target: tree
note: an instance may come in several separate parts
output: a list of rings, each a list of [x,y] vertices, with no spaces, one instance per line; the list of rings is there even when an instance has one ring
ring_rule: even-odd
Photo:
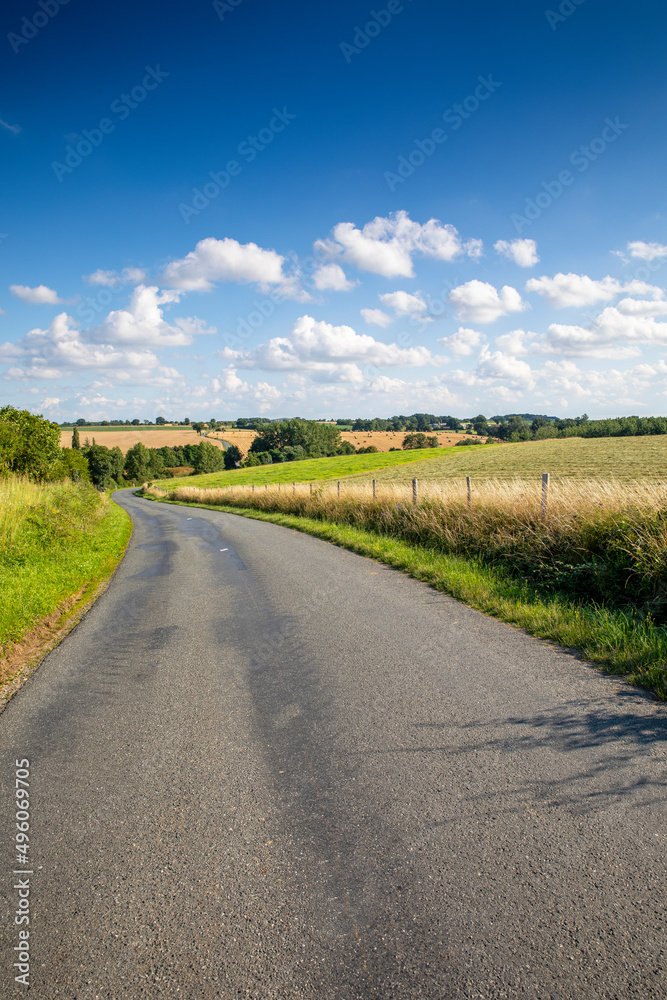
[[[79,430],[77,426],[75,425],[73,430],[71,446],[73,450],[80,450],[80,443]]]
[[[104,490],[119,485],[122,481],[122,473],[125,462],[121,450],[117,447],[110,449],[102,445],[91,445],[84,453],[88,465],[90,480],[97,489]]]
[[[482,414],[480,414],[472,419],[472,425],[475,432],[478,436],[488,436],[490,432],[487,418]]]
[[[125,457],[125,468],[124,470],[126,478],[132,481],[143,481],[150,478],[151,470],[151,457],[149,449],[143,443],[139,442],[129,449]]]
[[[422,432],[408,434],[403,438],[402,448],[406,450],[413,449],[431,448],[438,447],[438,441],[437,436],[428,436]]]
[[[264,426],[251,445],[250,453],[270,452],[275,449],[302,447],[307,457],[322,457],[340,454],[341,444],[340,430],[338,426],[295,418],[290,420],[280,421]]]
[[[222,470],[225,466],[225,455],[220,449],[216,447],[208,441],[203,441],[196,447],[197,453],[194,463],[194,474],[200,474],[214,472]]]
[[[242,454],[240,450],[237,446],[232,444],[228,447],[224,453],[224,469],[235,469],[242,459]]]
[[[155,421],[156,425],[165,425],[167,422],[166,418],[163,416],[157,416]]]
[[[69,479],[74,482],[90,482],[89,466],[85,456],[77,449],[61,448],[60,455],[54,474],[54,478]]]
[[[42,415],[36,416],[25,410],[19,410],[11,406],[5,406],[0,411],[0,469],[4,468],[12,472],[31,476],[42,480],[54,478],[60,454],[60,428],[58,424],[47,420]]]

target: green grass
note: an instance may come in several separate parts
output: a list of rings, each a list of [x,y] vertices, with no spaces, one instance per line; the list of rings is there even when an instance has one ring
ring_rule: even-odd
[[[327,458],[313,459],[205,474],[189,478],[186,485],[204,488],[221,488],[232,486],[252,484],[261,485],[297,482],[321,482],[344,478],[373,471],[406,467],[405,478],[411,478],[410,468],[422,467],[425,458],[441,457],[444,462],[449,461],[454,452],[464,450],[459,448],[442,447],[435,449],[423,449],[360,455],[338,456]],[[161,488],[169,491],[183,485],[169,480],[155,482]],[[482,451],[497,446],[480,446]],[[477,447],[465,450],[481,450]]]
[[[584,658],[598,664],[613,673],[624,675],[629,682],[652,690],[660,699],[667,699],[667,629],[655,625],[651,617],[636,612],[574,599],[562,593],[541,594],[535,586],[506,572],[501,565],[488,565],[481,557],[438,551],[431,546],[417,544],[352,525],[264,510],[218,504],[215,509],[280,524],[306,532],[397,568],[479,610],[526,630],[534,635],[580,651]],[[211,509],[209,504],[186,504]]]
[[[91,487],[65,483],[37,484],[14,477],[0,479],[0,647],[0,655],[4,655],[35,626],[77,594],[77,604],[84,602],[101,582],[111,575],[123,554],[131,532],[131,522],[127,514],[105,495],[100,495]]]
[[[432,479],[461,478],[469,475],[474,479],[509,479],[513,478],[538,479],[545,471],[558,478],[635,480],[640,479],[667,480],[667,435],[615,438],[573,438],[528,442],[483,448],[459,447],[448,449],[447,457],[421,462],[419,468],[384,469],[375,477],[380,481],[392,480],[398,482],[414,477],[425,480]]]

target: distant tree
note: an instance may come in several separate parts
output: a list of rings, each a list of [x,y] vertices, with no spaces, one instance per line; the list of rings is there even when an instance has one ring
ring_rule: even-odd
[[[185,417],[183,423],[186,425],[190,425],[190,419],[189,417]]]
[[[138,426],[140,425],[140,421],[139,418],[134,418],[133,420],[132,418],[131,424],[134,426]]]
[[[163,416],[157,416],[155,421],[156,425],[165,425],[167,422],[166,418]]]
[[[275,449],[283,450],[289,447],[302,447],[307,457],[324,457],[338,454],[341,447],[340,429],[337,425],[325,424],[314,421],[307,421],[300,418],[274,422],[262,428],[250,447],[250,453],[270,452]]]
[[[79,430],[76,425],[73,430],[71,446],[73,450],[80,450],[80,443]]]
[[[119,447],[110,449],[102,445],[92,445],[83,452],[88,465],[90,480],[95,487],[102,490],[111,488],[122,483],[122,474],[125,461]]]
[[[403,440],[402,447],[404,450],[428,448],[433,448],[438,447],[438,441],[437,436],[428,436],[422,432],[407,434]]]
[[[488,436],[489,432],[489,427],[487,419],[483,414],[480,414],[472,419],[472,426],[475,432],[479,436]]]
[[[151,458],[150,451],[143,443],[138,442],[127,451],[125,458],[125,465],[124,472],[127,479],[134,482],[147,480],[151,475]]]
[[[213,472],[222,470],[225,466],[225,456],[223,451],[207,441],[203,441],[196,446],[197,454],[193,464],[195,474],[200,474]]]
[[[242,454],[240,450],[237,446],[232,444],[228,447],[224,453],[224,469],[235,469],[242,459]]]

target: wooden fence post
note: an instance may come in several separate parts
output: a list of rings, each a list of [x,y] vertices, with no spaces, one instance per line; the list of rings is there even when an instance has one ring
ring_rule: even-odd
[[[312,495],[313,491],[313,485],[311,481],[310,486],[310,495]]]
[[[340,498],[341,482],[339,481],[341,480],[337,481],[337,494],[338,498]]]
[[[413,503],[418,503],[418,481],[415,477],[412,481],[412,489]]]
[[[254,494],[255,490],[255,485],[253,482],[252,487],[252,491]]]
[[[544,473],[542,477],[541,506],[541,516],[545,516],[547,512],[550,477],[549,473]]]
[[[293,495],[296,491],[296,484],[297,483],[293,482]]]
[[[466,477],[467,493],[467,505],[468,509],[471,509],[472,503],[472,498],[471,477],[469,476]]]
[[[377,493],[376,485],[376,481],[377,480],[373,479],[372,484],[373,499],[376,499]]]

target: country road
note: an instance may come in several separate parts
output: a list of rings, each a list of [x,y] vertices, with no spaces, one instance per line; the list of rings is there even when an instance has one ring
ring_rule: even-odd
[[[135,521],[130,549],[107,591],[73,633],[50,655],[1,715],[2,960],[0,998],[85,1000],[251,998],[259,1000],[442,1000],[660,998],[667,997],[666,842],[667,708],[574,657],[478,613],[389,568],[280,526],[216,512],[154,504],[122,491],[115,496]],[[30,990],[14,982],[17,894],[13,846],[15,759],[30,761]]]

